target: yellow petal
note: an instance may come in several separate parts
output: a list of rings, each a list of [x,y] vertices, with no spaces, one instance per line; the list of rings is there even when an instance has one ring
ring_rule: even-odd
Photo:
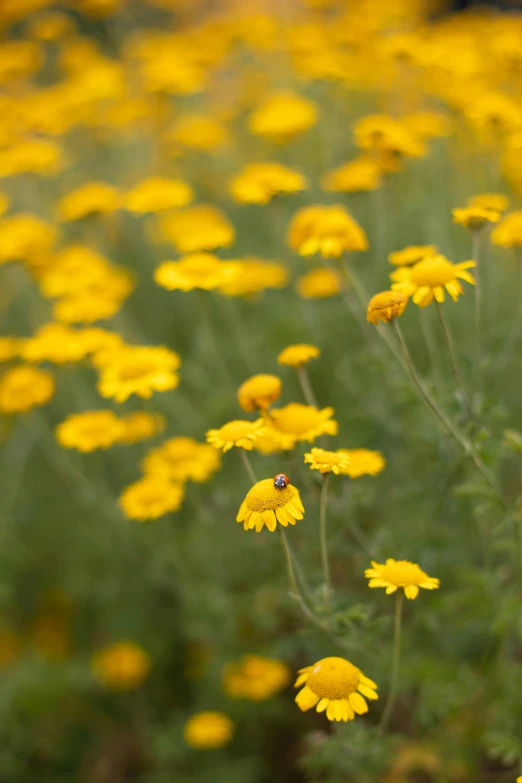
[[[276,517],[273,510],[269,510],[262,512],[263,521],[271,532],[275,532],[277,522]]]
[[[386,594],[389,594],[387,595],[394,593],[399,588],[395,585],[391,584],[389,584],[386,589]]]
[[[419,588],[415,585],[410,585],[405,587],[404,591],[407,599],[413,600],[417,597],[419,592]]]
[[[308,674],[309,673],[305,672],[298,677],[294,685],[294,687],[298,687],[307,681],[308,677]]]
[[[376,689],[378,688],[378,685],[373,681],[369,678],[365,676],[361,673],[359,676],[359,682],[371,688]]]
[[[376,700],[379,698],[377,693],[376,693],[371,688],[361,682],[358,686],[358,691],[364,695],[367,698],[371,700]]]
[[[297,695],[295,698],[295,702],[298,704],[299,708],[303,711],[310,709],[316,705],[320,698],[306,685]]]
[[[317,705],[317,709],[316,707],[317,712],[321,712],[325,711],[328,705],[330,700],[327,698],[322,698]]]
[[[334,701],[330,701],[327,707],[326,714],[328,719],[332,721],[336,720],[335,715],[335,703]]]
[[[363,714],[368,712],[368,706],[366,702],[362,696],[359,693],[355,692],[350,695],[349,700],[351,706],[357,714]]]

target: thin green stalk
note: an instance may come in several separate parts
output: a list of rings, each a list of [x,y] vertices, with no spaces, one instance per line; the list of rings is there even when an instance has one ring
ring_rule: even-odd
[[[327,545],[326,530],[326,517],[327,495],[328,481],[329,473],[322,474],[322,482],[320,502],[320,537],[321,555],[324,577],[325,603],[328,605],[330,598],[330,572]]]
[[[317,407],[318,406],[316,397],[312,388],[307,370],[304,365],[301,365],[296,368],[299,382],[306,402],[309,405]]]
[[[243,448],[240,448],[239,451],[241,460],[246,471],[252,483],[253,484],[257,483],[257,479],[247,454]]]
[[[444,333],[448,348],[453,375],[458,389],[460,392],[464,406],[469,417],[471,417],[471,408],[459,369],[452,335],[441,305],[437,300],[435,303],[436,309],[443,333]]]
[[[482,287],[480,263],[480,242],[481,234],[479,230],[472,231],[472,260],[476,263],[475,270],[475,357],[473,379],[473,389],[475,393],[480,384],[480,373],[482,342]]]
[[[398,686],[401,640],[402,612],[404,593],[402,589],[399,589],[396,594],[394,625],[394,636],[392,666],[391,682],[387,700],[379,725],[382,730],[386,729],[388,723],[391,716],[396,699]]]

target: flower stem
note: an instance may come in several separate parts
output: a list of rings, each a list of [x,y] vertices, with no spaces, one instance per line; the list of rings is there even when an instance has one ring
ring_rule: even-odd
[[[482,344],[482,337],[481,333],[482,329],[482,293],[480,261],[480,242],[481,234],[479,230],[475,230],[472,234],[472,260],[476,263],[475,270],[475,357],[473,379],[473,389],[475,393],[480,384],[480,371]]]
[[[436,301],[436,308],[439,319],[448,347],[451,365],[454,378],[461,395],[464,406],[469,417],[471,417],[471,408],[464,386],[458,365],[454,345],[453,338],[440,303]]]
[[[325,603],[328,605],[330,597],[330,572],[327,545],[326,532],[326,507],[327,503],[328,473],[322,474],[322,482],[320,502],[320,535],[321,555],[324,577]]]
[[[247,454],[244,449],[240,448],[239,451],[241,460],[246,471],[250,479],[253,484],[257,483],[257,479]]]
[[[312,388],[307,370],[304,365],[301,365],[296,368],[299,382],[305,399],[308,405],[318,407],[317,401],[314,392]]]
[[[379,724],[382,731],[386,728],[396,701],[398,682],[400,655],[402,618],[402,611],[404,594],[402,589],[399,589],[396,594],[396,598],[394,624],[394,638],[393,649],[392,670],[390,687],[386,704]]]

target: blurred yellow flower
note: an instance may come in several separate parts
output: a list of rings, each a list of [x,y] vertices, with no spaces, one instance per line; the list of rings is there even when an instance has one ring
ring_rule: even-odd
[[[522,211],[515,211],[504,217],[497,227],[496,226],[491,235],[491,240],[493,244],[504,247],[522,247]]]
[[[119,499],[119,504],[126,517],[143,522],[156,519],[170,512],[177,512],[181,506],[184,496],[184,489],[182,484],[172,482],[167,478],[157,475],[147,475],[125,488]]]
[[[427,153],[426,147],[419,135],[415,134],[407,124],[386,115],[376,114],[360,118],[354,125],[354,133],[357,146],[366,151],[377,151],[407,157],[417,158],[422,157]]]
[[[270,410],[270,421],[275,430],[282,435],[285,449],[291,448],[299,441],[307,441],[311,443],[318,437],[325,434],[336,435],[338,431],[338,423],[333,419],[334,409],[330,407],[320,409],[315,406],[298,403],[290,403],[283,407]]]
[[[121,419],[123,430],[121,437],[121,442],[127,444],[134,444],[162,433],[166,426],[166,421],[164,417],[156,413],[141,412],[137,411],[129,414]]]
[[[302,96],[289,92],[283,92],[268,95],[258,108],[249,117],[249,129],[252,133],[276,142],[285,142],[313,127],[317,123],[318,113],[316,105]]]
[[[73,448],[81,452],[85,453],[100,449],[106,449],[121,441],[125,428],[123,423],[111,410],[98,410],[96,411],[87,411],[77,414],[72,414],[56,426],[56,437],[60,445],[65,448]]]
[[[278,522],[285,527],[289,524],[295,525],[297,520],[302,520],[304,513],[304,508],[297,488],[290,484],[283,488],[274,487],[274,478],[260,480],[250,489],[241,505],[236,519],[238,523],[243,522],[244,530],[255,529],[259,533],[265,525],[270,532],[274,532]]]
[[[159,229],[162,237],[174,245],[180,253],[191,253],[199,251],[211,250],[221,247],[227,247],[233,244],[235,237],[235,232],[234,228],[225,215],[216,207],[205,205],[198,205],[163,215],[159,217]]]
[[[409,561],[397,561],[393,559],[387,559],[385,564],[381,564],[371,561],[372,568],[366,569],[364,576],[370,580],[368,586],[372,588],[386,587],[386,594],[391,594],[403,587],[406,598],[413,600],[417,597],[420,588],[431,590],[437,589],[441,581],[437,578],[431,578],[416,564]]]
[[[377,189],[381,184],[381,170],[377,162],[368,156],[362,155],[343,165],[326,173],[323,178],[321,183],[323,190],[334,192],[354,192],[369,191]]]
[[[449,118],[445,115],[431,111],[425,111],[407,115],[402,119],[402,123],[421,139],[430,139],[451,136],[451,127]]]
[[[340,276],[335,270],[319,267],[310,270],[296,281],[296,289],[298,294],[304,298],[327,298],[338,295],[342,289],[342,281]]]
[[[282,661],[268,658],[258,655],[248,654],[238,661],[226,665],[223,670],[223,688],[226,694],[233,698],[242,698],[257,702],[266,700],[287,686],[290,680],[290,670]]]
[[[54,298],[81,291],[97,285],[110,273],[112,265],[108,259],[85,245],[71,245],[61,250],[51,257],[48,267],[42,273],[38,281],[40,289],[44,296]]]
[[[39,140],[27,140],[11,145],[7,150],[0,150],[0,177],[5,178],[26,174],[39,174],[49,176],[56,174],[63,166],[62,151],[59,145],[51,141],[41,139]]]
[[[27,213],[19,213],[14,215],[10,215],[0,220],[0,264],[11,261],[21,261],[31,263],[37,259],[40,262],[48,258],[57,236],[57,229],[34,215]]]
[[[16,337],[0,336],[0,362],[6,362],[20,355],[23,344],[23,339]]]
[[[148,678],[151,668],[151,660],[149,655],[142,647],[131,641],[122,641],[97,651],[93,656],[91,662],[91,668],[94,676],[99,682],[109,688],[116,690],[131,690],[142,684]]]
[[[229,188],[231,194],[238,203],[265,205],[276,195],[301,191],[307,187],[307,182],[304,176],[295,170],[276,162],[247,164],[231,182]]]
[[[349,464],[347,468],[341,468],[340,473],[354,479],[367,475],[375,476],[384,470],[386,465],[386,461],[381,452],[364,449],[339,449],[337,453],[348,456]]]
[[[205,290],[212,290],[225,285],[239,276],[239,267],[233,262],[222,261],[213,254],[200,252],[185,256],[178,261],[165,261],[155,270],[154,279],[157,284],[168,290],[179,290],[187,292],[197,288]]]
[[[184,114],[179,117],[175,124],[168,129],[165,135],[165,141],[174,142],[190,149],[214,152],[226,146],[230,141],[227,129],[217,118],[203,114]]]
[[[194,749],[216,749],[226,746],[231,740],[235,730],[234,724],[230,718],[222,712],[212,711],[205,711],[194,714],[187,722],[184,728],[184,737],[187,744]]]
[[[240,407],[247,412],[251,412],[258,409],[264,410],[268,409],[273,402],[278,399],[281,393],[281,380],[276,376],[268,374],[259,374],[253,376],[245,381],[238,389],[237,396]]]
[[[492,209],[476,205],[471,205],[464,208],[456,208],[452,210],[453,222],[464,226],[472,230],[479,230],[488,224],[495,223],[501,218],[499,212]]]
[[[219,469],[221,462],[219,453],[213,446],[201,443],[190,437],[179,436],[170,439],[148,453],[144,459],[142,465],[144,472],[148,475],[164,477],[176,482],[192,481],[200,483],[206,481]]]
[[[288,235],[288,243],[291,248],[303,256],[307,256],[319,253],[326,258],[339,257],[344,253],[366,250],[368,246],[368,241],[363,230],[349,214],[342,205],[320,206],[322,205],[303,207],[294,216],[290,224]]]
[[[321,448],[312,448],[311,452],[304,454],[304,463],[310,463],[310,469],[317,470],[322,474],[324,474],[332,472],[337,475],[341,473],[347,474],[350,464],[350,458],[346,450],[332,451],[328,451]]]
[[[501,213],[505,211],[509,207],[510,201],[508,197],[503,194],[495,193],[483,193],[472,197],[468,202],[468,206],[473,207],[479,207]]]
[[[316,706],[317,713],[326,711],[327,718],[332,721],[348,721],[354,719],[356,714],[363,714],[369,711],[365,698],[372,700],[378,699],[377,686],[373,681],[363,675],[361,671],[346,659],[338,657],[326,657],[312,665],[299,670],[299,674],[294,687],[304,686],[295,698],[296,703],[303,712]]]
[[[417,263],[427,257],[430,257],[437,254],[439,248],[435,245],[420,245],[418,246],[408,246],[400,250],[392,252],[388,256],[388,261],[392,264],[397,266],[410,265]]]
[[[180,368],[181,360],[177,353],[162,346],[125,346],[115,353],[107,363],[101,367],[97,387],[102,397],[111,398],[120,403],[126,401],[133,393],[142,398],[150,398],[155,391],[161,392],[175,388],[179,382],[179,377],[175,371]]]
[[[316,358],[320,355],[320,349],[315,346],[307,344],[294,344],[286,347],[277,357],[277,362],[282,365],[296,368],[308,363],[311,359]]]
[[[140,182],[126,194],[124,205],[127,210],[138,215],[158,212],[169,209],[184,207],[193,200],[193,189],[184,181],[180,179],[169,179],[162,177],[150,177]]]
[[[211,429],[206,434],[207,442],[216,448],[225,452],[234,447],[242,448],[246,450],[252,450],[255,441],[260,431],[265,426],[263,420],[261,419],[254,422],[243,420],[236,420],[228,422],[218,429]]]
[[[58,212],[61,220],[67,222],[76,221],[89,217],[113,212],[119,208],[120,198],[117,190],[106,183],[92,181],[84,184],[75,189],[62,198],[58,204]]]
[[[51,322],[40,327],[33,336],[24,341],[21,351],[21,355],[26,361],[36,363],[47,361],[57,364],[62,364],[79,361],[87,355],[89,347],[85,340],[81,331],[73,329],[63,324]]]
[[[35,407],[44,405],[50,400],[54,393],[55,386],[53,377],[51,373],[26,365],[20,365],[6,370],[0,377],[0,412],[8,414],[23,412]]]
[[[410,267],[403,266],[390,275],[392,282],[392,290],[402,294],[407,297],[413,297],[413,302],[420,307],[425,307],[431,303],[435,297],[437,302],[443,302],[445,298],[445,289],[456,302],[464,290],[459,280],[463,280],[473,285],[475,284],[475,280],[467,270],[476,266],[475,261],[468,261],[454,264],[442,255],[436,255],[425,259]]]
[[[376,325],[381,321],[388,324],[393,318],[398,317],[403,313],[407,305],[407,297],[402,293],[395,291],[383,291],[373,296],[370,301],[367,308],[367,320]]]
[[[252,297],[269,288],[283,289],[288,283],[289,275],[288,271],[282,264],[266,261],[252,257],[247,257],[233,261],[236,273],[220,285],[220,291],[227,296],[235,296]]]

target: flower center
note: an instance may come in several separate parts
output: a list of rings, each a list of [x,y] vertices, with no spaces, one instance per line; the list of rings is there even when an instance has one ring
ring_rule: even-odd
[[[258,512],[272,510],[283,507],[288,503],[292,501],[297,493],[296,489],[290,485],[281,489],[274,487],[273,479],[266,479],[257,483],[249,492],[246,499],[247,505],[250,510]]]
[[[351,693],[355,692],[359,683],[359,670],[349,662],[344,659],[336,657],[329,657],[319,661],[310,672],[306,683],[315,694],[321,698],[338,699],[348,698]]]
[[[400,586],[415,584],[425,581],[428,577],[416,564],[405,561],[398,561],[392,565],[386,565],[380,570],[382,578],[391,583]]]
[[[235,441],[248,436],[252,433],[252,422],[236,421],[229,422],[222,427],[220,433],[224,441]]]
[[[414,284],[419,287],[424,287],[426,286],[431,288],[439,286],[443,286],[455,278],[455,270],[453,265],[448,261],[440,257],[436,257],[423,260],[417,263],[411,270],[411,279]]]
[[[317,426],[317,409],[304,405],[296,404],[280,410],[272,412],[272,417],[278,429],[283,432],[291,434],[301,434]]]
[[[131,381],[140,379],[146,376],[154,370],[153,366],[151,365],[149,361],[136,360],[131,364],[120,368],[119,373],[120,379],[123,381]]]

